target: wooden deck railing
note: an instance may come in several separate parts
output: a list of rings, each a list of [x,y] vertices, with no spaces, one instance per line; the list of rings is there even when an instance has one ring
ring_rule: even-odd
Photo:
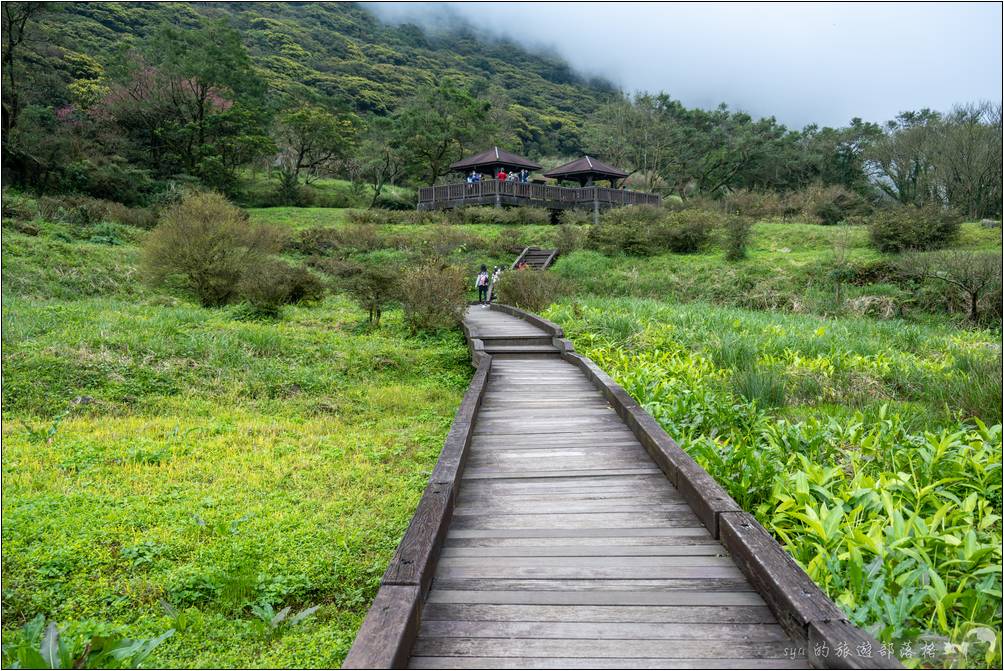
[[[494,180],[485,180],[480,182],[447,184],[420,188],[418,195],[419,205],[447,205],[455,207],[469,200],[472,204],[481,203],[496,196],[502,196],[545,206],[571,207],[586,206],[596,203],[602,206],[642,205],[660,205],[660,195],[622,189],[605,188],[596,186],[577,188]]]

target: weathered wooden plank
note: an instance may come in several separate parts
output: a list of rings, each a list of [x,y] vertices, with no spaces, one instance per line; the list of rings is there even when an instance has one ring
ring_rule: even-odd
[[[448,532],[447,539],[472,538],[564,538],[616,538],[636,536],[667,537],[672,535],[673,527],[666,526],[646,528],[576,528],[566,529],[562,528],[522,529],[459,529],[451,528]],[[692,526],[680,528],[692,529]]]
[[[439,550],[446,536],[452,508],[452,493],[449,487],[430,484],[425,491],[417,509],[383,576],[382,585],[418,585],[424,595],[431,582]]]
[[[566,622],[675,623],[755,623],[776,624],[776,620],[767,606],[732,605],[705,606],[701,605],[670,606],[592,605],[493,605],[462,603],[427,603],[422,615],[422,620],[452,620],[506,622]]]
[[[732,640],[748,642],[768,642],[785,641],[789,638],[777,624],[668,623],[604,623],[569,621],[561,622],[497,622],[446,620],[422,621],[419,631],[420,638],[513,638],[619,640]]]
[[[444,547],[546,547],[578,545],[594,546],[600,542],[613,546],[659,546],[689,542],[718,542],[702,527],[664,528],[658,534],[612,535],[603,534],[599,535],[576,534],[575,530],[567,531],[561,535],[549,536],[545,534],[531,534],[527,536],[483,537],[462,537],[449,532]],[[652,530],[638,530],[643,532]]]
[[[420,589],[418,585],[385,585],[380,588],[356,636],[355,641],[342,665],[343,669],[403,668],[407,663],[418,629],[418,621],[420,610]]]
[[[490,568],[509,567],[524,568],[528,567],[539,568],[549,567],[573,569],[587,567],[600,568],[649,567],[715,566],[735,568],[734,562],[726,554],[722,547],[719,554],[690,554],[646,556],[625,555],[605,556],[533,557],[441,557],[438,565],[443,568],[462,567]]]
[[[503,566],[497,565],[475,566],[442,566],[436,572],[436,579],[483,578],[534,579],[562,580],[567,579],[594,580],[621,579],[696,579],[715,578],[742,579],[742,574],[734,565],[718,566],[700,564],[688,565],[625,567],[619,566],[599,567],[549,566]]]
[[[538,515],[530,514],[453,515],[451,530],[482,529],[521,529],[544,528],[583,529],[628,527],[636,529],[670,526],[692,526],[698,521],[691,511],[638,513],[612,513],[542,514]]]
[[[804,631],[810,621],[842,620],[844,616],[838,607],[830,601],[789,555],[774,541],[749,513],[729,513],[721,516],[721,538],[723,543],[732,553],[737,564],[751,582],[763,595],[776,614],[780,623],[793,635]]]
[[[578,469],[567,471],[548,471],[516,470],[503,472],[487,469],[466,469],[463,475],[463,480],[476,480],[544,478],[554,478],[576,476],[587,476],[592,477],[606,475],[643,475],[661,472],[655,467],[643,467],[639,467],[612,469]]]
[[[755,659],[751,658],[716,658],[712,661],[706,658],[640,658],[528,657],[416,656],[411,659],[409,668],[418,669],[665,669],[673,668],[686,669],[800,669],[808,666],[804,656],[794,655],[788,658]]]
[[[597,557],[642,556],[705,555],[714,555],[724,551],[715,540],[703,540],[683,544],[644,546],[578,545],[510,547],[445,547],[441,552],[441,558],[450,557]]]
[[[559,606],[563,605],[658,606],[762,606],[767,605],[756,591],[718,592],[678,590],[660,592],[642,591],[556,591],[548,592],[506,591],[440,590],[436,589],[429,592],[427,603],[508,604]]]
[[[575,656],[592,657],[645,658],[658,657],[670,659],[677,658],[704,658],[710,660],[720,657],[740,657],[786,659],[790,653],[787,649],[792,645],[784,641],[750,641],[629,640],[535,639],[457,638],[428,638],[418,637],[413,650],[413,655],[454,656],[530,657],[570,657]]]
[[[603,501],[583,502],[565,500],[528,502],[520,503],[504,503],[505,499],[493,502],[470,502],[455,508],[455,513],[463,516],[502,514],[556,514],[563,513],[570,514],[593,513],[625,513],[672,512],[690,511],[689,505],[682,502],[671,503],[653,502],[644,499]],[[616,501],[629,501],[619,503]]]
[[[711,578],[597,579],[482,578],[436,578],[433,584],[433,589],[464,591],[488,591],[492,592],[515,591],[551,592],[597,591],[670,591],[674,590],[730,592],[755,591],[742,577],[729,578]]]

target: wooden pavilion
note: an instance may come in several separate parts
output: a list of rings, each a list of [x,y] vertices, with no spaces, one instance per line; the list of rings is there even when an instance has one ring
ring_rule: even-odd
[[[493,178],[499,169],[537,171],[541,166],[525,158],[496,147],[451,164],[451,169],[464,175],[475,172],[483,177],[478,181],[461,181],[418,189],[418,210],[449,209],[473,205],[506,206],[533,206],[547,208],[553,212],[566,209],[593,209],[595,222],[601,209],[644,204],[660,205],[660,195],[615,188],[617,181],[627,177],[627,173],[587,156],[548,172],[544,176],[579,182],[579,187],[554,186],[538,182],[500,181]],[[596,180],[608,180],[612,188],[595,186]]]
[[[562,181],[575,181],[579,183],[580,187],[593,186],[596,181],[603,180],[608,181],[612,189],[617,187],[617,181],[627,177],[628,173],[587,155],[546,172],[542,176]]]
[[[471,171],[494,178],[500,169],[504,168],[508,171],[517,171],[525,169],[531,172],[542,169],[540,165],[525,158],[499,148],[495,146],[488,150],[454,163],[450,166],[451,170],[467,175]]]

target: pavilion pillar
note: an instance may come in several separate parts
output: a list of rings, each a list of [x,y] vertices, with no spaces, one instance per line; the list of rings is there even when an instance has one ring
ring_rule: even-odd
[[[599,210],[598,189],[595,187],[593,187],[593,221],[594,225],[599,225]]]

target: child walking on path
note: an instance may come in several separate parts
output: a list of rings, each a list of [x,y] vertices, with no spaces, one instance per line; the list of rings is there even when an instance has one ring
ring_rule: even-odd
[[[478,300],[480,304],[485,304],[487,300],[490,277],[487,270],[487,266],[483,264],[476,280],[476,287],[478,291]]]

